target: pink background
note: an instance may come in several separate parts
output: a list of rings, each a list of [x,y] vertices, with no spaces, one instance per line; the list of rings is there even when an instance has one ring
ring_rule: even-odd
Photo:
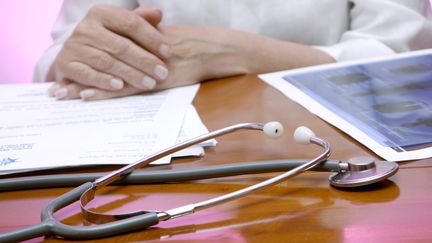
[[[34,65],[43,52],[51,43],[50,31],[55,20],[62,3],[60,0],[42,0],[38,1],[28,0],[14,0],[12,1],[2,1],[0,4],[1,11],[0,18],[0,84],[9,83],[27,83],[31,82]]]

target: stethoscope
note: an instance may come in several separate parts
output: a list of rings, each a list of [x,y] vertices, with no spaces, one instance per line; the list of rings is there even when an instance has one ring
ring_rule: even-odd
[[[106,175],[96,174],[67,175],[55,176],[41,176],[25,178],[5,179],[0,181],[0,191],[59,186],[69,186],[81,183],[83,184],[53,200],[41,211],[41,223],[23,229],[6,233],[0,235],[0,242],[14,242],[26,240],[37,237],[53,235],[71,239],[88,239],[105,237],[150,227],[164,221],[187,215],[246,195],[252,192],[271,186],[308,170],[337,172],[329,177],[330,184],[336,187],[354,187],[368,185],[388,178],[397,172],[399,166],[394,162],[384,162],[362,157],[352,159],[346,162],[327,160],[331,151],[330,143],[318,137],[309,129],[305,127],[298,127],[294,133],[294,140],[298,143],[308,144],[312,143],[321,147],[325,150],[314,159],[307,161],[301,161],[285,160],[242,163],[194,169],[152,172],[133,171],[158,159],[195,144],[242,129],[261,130],[270,137],[280,137],[284,131],[281,124],[277,122],[270,122],[265,124],[257,123],[244,123],[231,126],[203,135],[168,148],[134,163],[125,166]],[[203,201],[163,211],[140,211],[121,214],[104,214],[93,211],[85,207],[94,199],[96,191],[105,186],[116,183],[127,184],[161,183],[186,181],[228,176],[282,171],[289,170],[282,174],[245,188],[217,197]],[[97,224],[90,226],[68,226],[54,219],[54,213],[80,199],[83,217],[88,221]]]

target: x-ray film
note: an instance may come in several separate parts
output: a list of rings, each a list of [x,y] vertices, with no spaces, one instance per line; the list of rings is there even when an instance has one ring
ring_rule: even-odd
[[[432,50],[416,52],[384,58],[350,63],[342,63],[261,75],[260,77],[280,90],[286,95],[361,142],[386,159],[397,160],[404,160],[431,157],[428,152],[432,146]],[[359,135],[368,137],[373,143],[366,142]],[[389,156],[379,150],[392,151]],[[400,155],[408,152],[412,155],[417,154],[418,156]],[[352,135],[350,128],[359,132]],[[335,114],[338,119],[331,119]],[[377,146],[385,149],[376,149]],[[327,112],[330,116],[325,115]],[[306,95],[307,99],[303,99]]]

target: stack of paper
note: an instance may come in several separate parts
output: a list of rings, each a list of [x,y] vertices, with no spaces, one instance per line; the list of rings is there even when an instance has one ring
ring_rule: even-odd
[[[208,132],[191,104],[200,86],[198,85],[177,88],[149,94],[100,101],[86,102],[79,100],[58,101],[46,96],[46,91],[50,84],[7,85],[0,86],[0,175],[22,171],[85,165],[122,164],[131,163],[160,150],[172,146],[180,141]],[[210,141],[204,144],[177,153],[178,156],[195,156],[203,154],[203,145],[214,145],[215,141]],[[170,163],[171,155],[155,162],[159,164]]]

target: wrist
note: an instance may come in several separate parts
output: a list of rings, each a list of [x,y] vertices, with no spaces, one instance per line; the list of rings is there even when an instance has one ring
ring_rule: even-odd
[[[218,28],[182,26],[166,28],[163,30],[168,33],[173,37],[171,43],[172,60],[171,63],[177,67],[182,64],[190,67],[190,71],[194,77],[199,81],[218,78],[248,73],[249,71],[244,61],[244,56],[241,49],[233,41],[229,41],[229,36],[226,30]]]

